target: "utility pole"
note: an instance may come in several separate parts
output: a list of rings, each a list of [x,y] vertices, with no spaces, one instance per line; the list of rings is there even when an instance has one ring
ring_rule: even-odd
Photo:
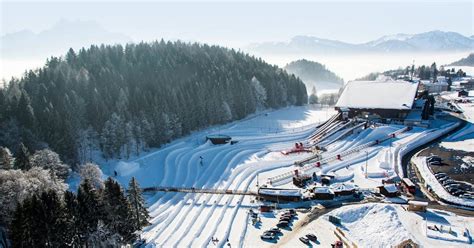
[[[257,173],[257,186],[256,184],[257,188],[258,190],[259,184],[259,173]]]

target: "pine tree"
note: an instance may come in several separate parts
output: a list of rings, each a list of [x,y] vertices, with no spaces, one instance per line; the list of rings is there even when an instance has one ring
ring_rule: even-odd
[[[310,104],[314,104],[318,103],[318,99],[315,86],[313,86],[312,91],[312,92],[309,98],[309,102]]]
[[[141,190],[138,183],[133,176],[129,182],[128,193],[127,197],[133,211],[132,216],[130,220],[133,225],[135,230],[141,230],[141,228],[149,224],[148,220],[149,218],[149,214],[147,209],[143,198],[141,194]]]
[[[9,149],[5,147],[1,147],[0,145],[0,169],[8,170],[13,168],[13,157]]]
[[[65,220],[64,224],[65,224],[64,228],[62,231],[62,236],[65,241],[67,246],[72,247],[78,247],[80,243],[78,226],[79,220],[78,204],[76,196],[70,191],[66,191],[64,195],[64,206]]]
[[[105,225],[112,231],[119,234],[122,238],[123,241],[127,242],[131,241],[134,237],[134,228],[133,221],[129,221],[133,218],[131,209],[130,204],[124,194],[124,192],[118,183],[109,177],[105,182],[105,187],[103,195],[103,201],[105,214],[104,221]]]
[[[16,208],[14,214],[13,220],[10,227],[11,235],[12,247],[34,247],[34,241],[31,234],[31,219],[28,214],[31,210],[31,198],[29,199],[25,199],[24,203],[19,203]]]
[[[102,219],[104,215],[103,206],[101,201],[99,192],[94,188],[89,180],[85,179],[80,185],[78,191],[77,197],[78,207],[78,220],[77,225],[79,232],[79,237],[83,245],[90,235],[96,231],[98,225],[98,221]]]
[[[18,150],[14,165],[15,168],[18,169],[24,170],[28,170],[32,167],[31,164],[30,159],[30,155],[27,147],[22,143],[20,143],[19,150]]]
[[[55,191],[50,191],[46,192],[43,192],[40,197],[40,206],[38,207],[39,215],[35,216],[35,220],[40,228],[36,229],[35,232],[37,232],[39,237],[43,237],[43,241],[46,247],[59,247],[65,244],[66,241],[63,238],[62,232],[66,226],[65,214],[63,206],[61,200]]]
[[[27,92],[23,90],[19,101],[17,110],[18,112],[18,118],[21,123],[28,128],[32,128],[34,125],[35,118],[33,109],[31,105],[31,101],[29,96]]]

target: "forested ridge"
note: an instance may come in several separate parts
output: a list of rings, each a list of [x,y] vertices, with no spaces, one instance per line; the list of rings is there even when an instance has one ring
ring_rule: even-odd
[[[0,93],[0,145],[17,152],[20,141],[33,150],[47,146],[59,153],[67,163],[83,162],[89,159],[93,150],[101,149],[105,158],[116,158],[127,157],[150,147],[156,147],[201,128],[243,118],[259,109],[284,107],[290,105],[304,105],[307,101],[306,88],[300,80],[277,67],[238,51],[224,48],[193,43],[155,41],[151,43],[105,46],[95,46],[75,52],[71,48],[64,57],[51,57],[41,69],[27,72],[21,79],[12,79]]]

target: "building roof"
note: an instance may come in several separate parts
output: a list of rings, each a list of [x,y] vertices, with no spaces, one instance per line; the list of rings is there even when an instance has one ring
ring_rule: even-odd
[[[270,188],[260,188],[259,190],[259,194],[265,195],[282,196],[294,196],[299,197],[302,195],[300,190],[298,189],[288,189]]]
[[[411,200],[408,202],[408,204],[420,206],[428,206],[428,202],[417,201]]]
[[[337,183],[338,184],[333,184],[331,187],[334,192],[349,191],[351,191],[356,190],[356,186],[353,184]]]
[[[417,92],[418,83],[409,82],[400,80],[396,81],[390,80],[392,81],[353,81],[349,82],[345,85],[344,90],[339,99],[335,107],[342,108],[377,109],[389,109],[404,110],[411,109],[415,97]]]
[[[396,184],[386,184],[382,187],[384,187],[386,191],[390,193],[394,193],[398,192],[398,190],[396,186],[394,185]]]
[[[334,194],[334,192],[328,187],[315,187],[313,192],[319,194]]]

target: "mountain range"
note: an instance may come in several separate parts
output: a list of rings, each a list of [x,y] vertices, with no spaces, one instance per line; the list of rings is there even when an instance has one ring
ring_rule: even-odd
[[[125,34],[111,32],[107,30],[94,21],[69,20],[61,19],[50,28],[38,33],[33,32],[29,29],[3,35],[0,39],[2,58],[15,58],[13,59],[46,57],[63,54],[70,48],[79,49],[83,47],[87,47],[93,44],[99,45],[102,44],[124,44],[133,40]]]
[[[288,42],[273,42],[255,43],[246,47],[247,50],[262,53],[277,53],[281,54],[310,53],[330,54],[339,53],[365,53],[369,52],[380,53],[421,52],[458,51],[474,51],[474,40],[473,36],[467,37],[455,32],[446,32],[437,30],[416,34],[403,34],[387,35],[375,40],[359,44],[355,44],[334,40],[326,39],[310,36],[295,36]]]

